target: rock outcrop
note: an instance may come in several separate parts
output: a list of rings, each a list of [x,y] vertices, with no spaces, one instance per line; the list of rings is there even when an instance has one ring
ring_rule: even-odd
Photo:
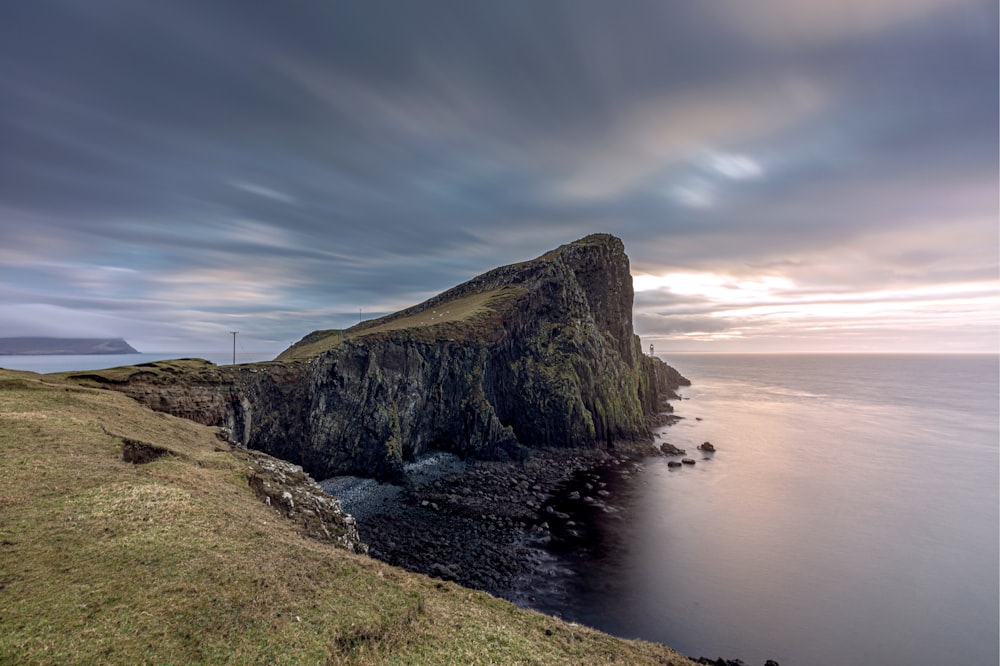
[[[401,477],[404,462],[433,449],[486,459],[519,459],[531,447],[576,447],[608,449],[651,445],[649,418],[670,409],[667,400],[685,379],[660,360],[643,355],[632,327],[633,292],[628,260],[620,239],[602,233],[565,245],[534,260],[497,268],[406,310],[341,331],[315,331],[285,351],[274,362],[223,367],[192,360],[135,366],[134,372],[79,373],[75,378],[120,390],[157,409],[209,424],[224,425],[235,442],[302,465],[316,478],[347,474],[393,479]]]
[[[298,526],[299,530],[305,535],[323,542],[336,544],[352,552],[368,553],[368,546],[361,542],[355,519],[343,511],[340,501],[328,495],[301,467],[253,450],[238,450],[238,454],[247,463],[247,480],[257,497]]]

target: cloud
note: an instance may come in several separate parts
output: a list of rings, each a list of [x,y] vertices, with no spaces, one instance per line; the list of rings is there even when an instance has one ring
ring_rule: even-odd
[[[271,188],[252,183],[240,181],[229,181],[234,188],[260,196],[284,203],[291,204],[295,204],[295,199],[289,195]]]
[[[931,18],[936,14],[958,11],[982,10],[984,20],[991,17],[985,3],[974,0],[812,0],[806,3],[793,0],[759,0],[753,3],[738,3],[724,2],[708,3],[707,7],[735,31],[745,36],[758,46],[781,49],[820,46],[844,40],[877,39],[880,33],[905,24]]]
[[[997,276],[997,87],[995,8],[979,1],[907,0],[731,3],[669,3],[629,0],[626,9],[597,2],[401,3],[387,11],[376,3],[250,4],[237,11],[202,1],[127,5],[99,0],[87,5],[27,3],[0,25],[0,321],[41,322],[24,307],[60,308],[52,321],[127,329],[139,346],[211,343],[233,326],[265,340],[290,342],[312,329],[352,324],[358,314],[401,308],[500,264],[522,260],[594,231],[622,235],[636,274],[722,276],[714,291],[637,291],[637,320],[690,339],[754,345],[791,344],[790,334],[833,343],[837,331],[900,329],[888,319],[829,317],[832,307],[935,286],[981,284]],[[896,308],[905,329],[938,332],[949,298],[984,345],[992,345],[986,301],[957,292],[928,299],[928,320]],[[825,312],[799,320],[759,308],[825,304]]]
[[[553,188],[553,196],[558,199],[591,201],[621,196],[639,187],[667,169],[687,162],[703,164],[709,171],[728,178],[739,179],[759,176],[759,165],[748,157],[715,153],[713,147],[763,139],[792,127],[821,112],[829,94],[819,82],[794,78],[763,79],[730,83],[640,101],[621,115],[621,119],[608,134],[585,140],[569,158],[574,166],[569,175]],[[693,203],[709,200],[696,188],[689,186],[682,190]]]
[[[729,179],[738,181],[759,179],[764,175],[764,170],[760,163],[749,156],[738,154],[730,154],[710,151],[702,160],[706,169]]]

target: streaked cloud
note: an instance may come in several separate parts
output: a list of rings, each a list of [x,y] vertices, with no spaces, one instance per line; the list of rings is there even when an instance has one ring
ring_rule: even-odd
[[[863,0],[812,0],[808,2],[797,2],[793,0],[758,0],[753,3],[712,2],[705,4],[732,28],[753,40],[755,44],[775,48],[793,48],[812,45],[823,45],[841,40],[874,39],[881,33],[908,23],[934,19],[935,15],[956,12],[982,11],[984,20],[990,18],[985,4],[974,0],[881,0],[874,2]]]
[[[788,129],[821,112],[830,93],[816,82],[795,78],[761,79],[721,85],[645,100],[624,111],[610,132],[589,138],[573,148],[567,158],[573,165],[568,178],[558,184],[553,193],[555,197],[586,201],[621,196],[640,187],[665,170],[688,163],[730,179],[737,171],[743,178],[750,177],[759,165],[748,158],[712,151],[712,147],[763,139]]]
[[[234,9],[190,0],[162,4],[94,2],[21,3],[0,25],[0,334],[52,333],[58,326],[127,337],[140,349],[182,350],[228,343],[228,329],[239,327],[247,344],[277,351],[312,329],[351,325],[359,316],[402,308],[497,265],[522,260],[589,233],[605,230],[623,237],[636,275],[636,329],[659,349],[909,348],[996,349],[995,285],[998,275],[997,7],[983,0],[849,0],[668,3],[652,0],[546,2],[256,3]]]
[[[764,170],[760,163],[748,156],[739,154],[731,154],[715,152],[710,152],[702,159],[705,168],[726,178],[737,181],[758,179],[764,175]]]
[[[289,204],[295,204],[295,199],[289,195],[271,188],[266,187],[258,184],[240,181],[229,181],[234,188],[253,194]]]

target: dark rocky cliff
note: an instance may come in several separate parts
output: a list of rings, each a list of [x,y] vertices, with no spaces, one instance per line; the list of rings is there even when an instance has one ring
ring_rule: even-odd
[[[124,391],[152,407],[210,424],[226,425],[233,441],[303,465],[317,479],[345,473],[398,478],[405,461],[434,448],[482,458],[519,458],[527,447],[616,448],[650,443],[649,419],[670,407],[665,401],[684,379],[662,361],[643,355],[632,327],[633,292],[628,260],[620,239],[602,233],[562,246],[532,261],[497,268],[409,309],[341,331],[319,331],[308,335],[270,363],[224,367],[193,361],[150,364],[133,372],[79,374],[75,377]]]

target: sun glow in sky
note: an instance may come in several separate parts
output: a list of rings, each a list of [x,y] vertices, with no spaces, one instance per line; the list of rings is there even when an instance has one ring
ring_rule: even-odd
[[[897,351],[929,351],[931,343],[937,351],[966,351],[962,344],[949,344],[949,335],[961,339],[963,330],[979,326],[984,337],[1000,329],[1000,290],[994,281],[912,286],[908,288],[823,292],[797,285],[786,277],[764,276],[738,278],[712,273],[675,273],[659,275],[636,274],[634,286],[639,302],[647,302],[648,291],[661,296],[656,303],[636,308],[636,314],[649,329],[662,329],[661,336],[646,336],[663,345],[690,343],[714,343],[711,349],[737,351],[751,346],[778,351],[789,346],[786,336],[798,337],[797,350],[828,351],[885,351],[891,343]],[[905,328],[912,327],[928,337],[924,341]],[[815,347],[808,347],[808,341],[816,341]],[[663,303],[675,298],[674,304]]]
[[[527,259],[593,232],[622,237],[635,275],[635,329],[659,351],[997,351],[1000,326],[1000,238],[998,232],[998,8],[988,0],[786,0],[670,2],[659,0],[510,2],[216,3],[192,0],[161,3],[55,2],[11,4],[0,20],[0,335],[122,336],[142,351],[224,351],[238,327],[244,348],[276,352],[314,329],[339,327],[420,301],[490,268]]]

